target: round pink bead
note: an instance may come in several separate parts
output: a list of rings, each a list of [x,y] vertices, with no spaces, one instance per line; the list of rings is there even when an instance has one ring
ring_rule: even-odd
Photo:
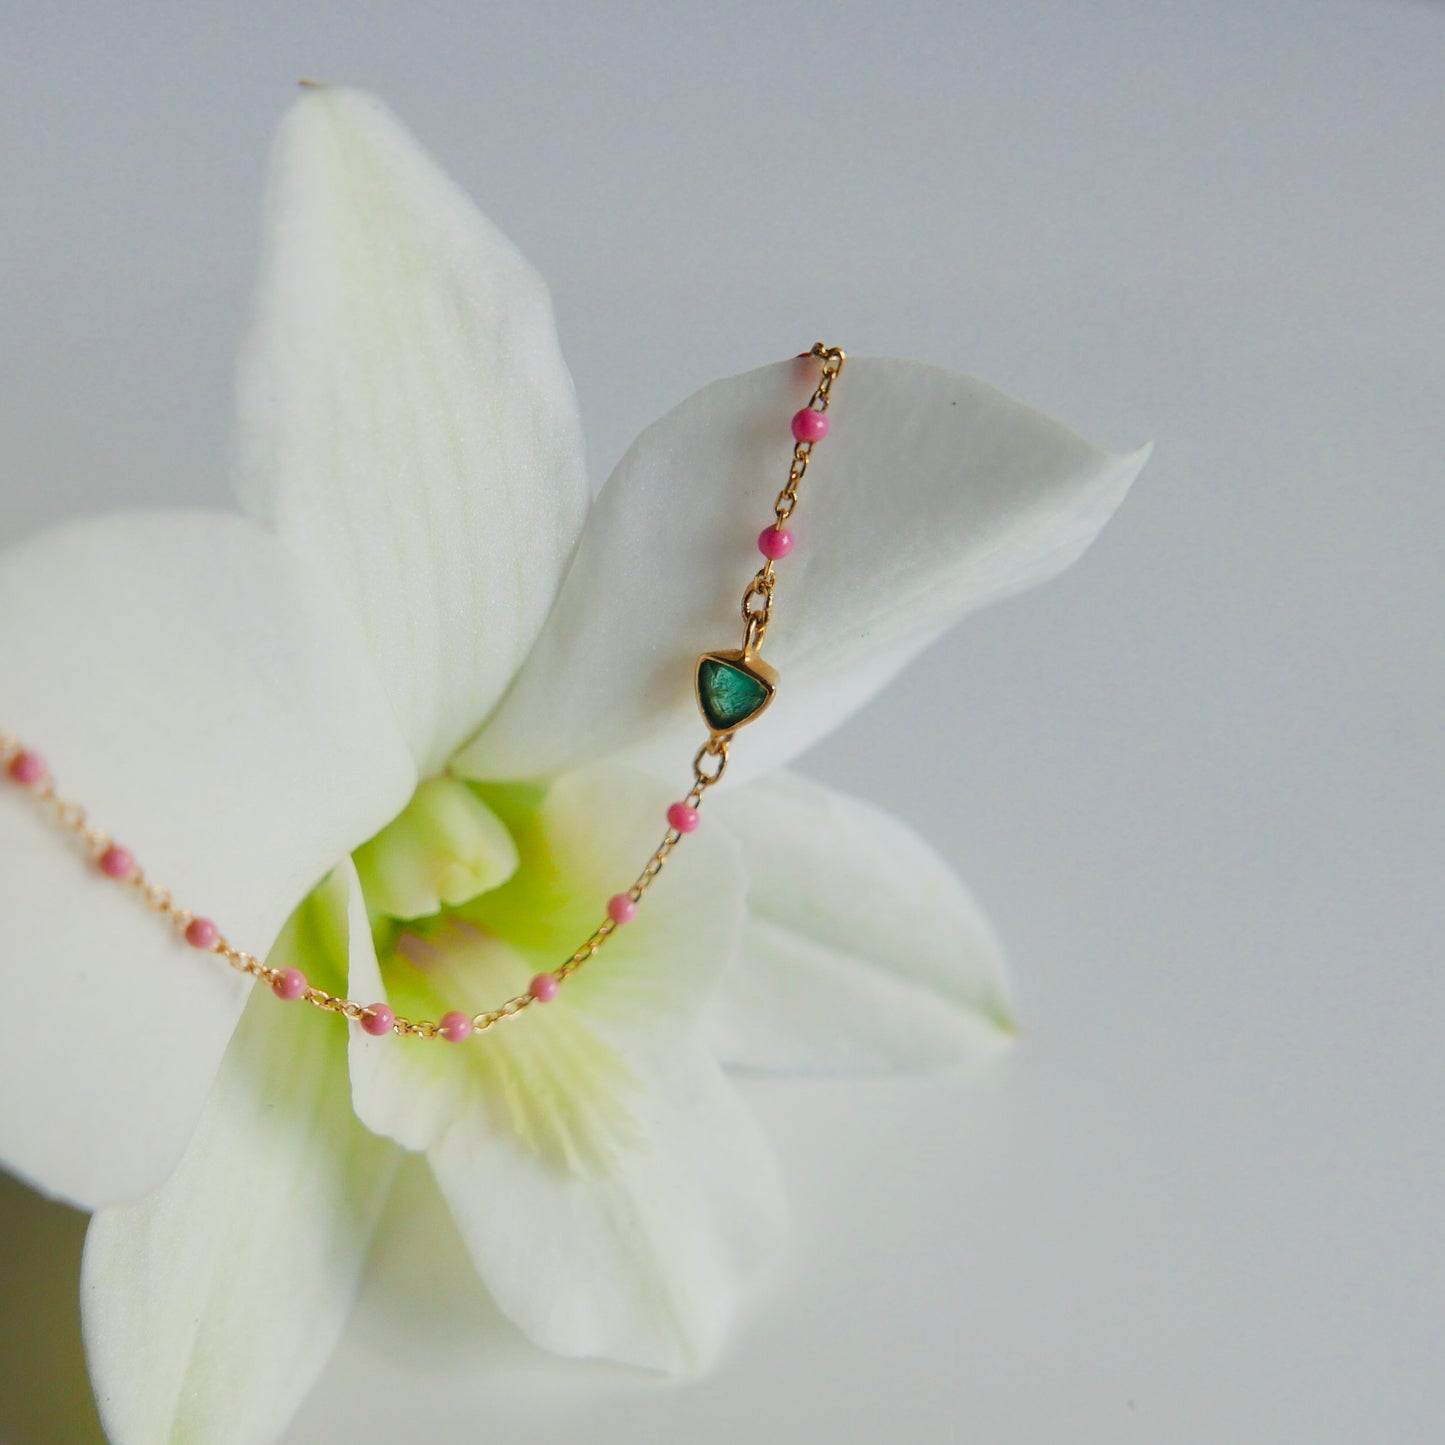
[[[309,986],[305,975],[299,970],[293,967],[283,968],[272,983],[272,990],[278,998],[288,1001],[296,1000],[306,993]]]
[[[219,930],[212,920],[202,917],[196,917],[189,922],[184,933],[186,942],[196,949],[211,949],[219,939]]]
[[[33,786],[39,783],[46,777],[48,769],[43,757],[38,753],[28,750],[22,750],[11,759],[7,767],[7,773],[13,781],[23,786]]]
[[[119,845],[111,844],[101,855],[99,861],[100,870],[108,877],[119,880],[126,879],[134,873],[136,865],[133,855],[126,849]]]
[[[770,560],[778,560],[785,557],[792,551],[794,544],[794,537],[789,531],[775,527],[768,527],[761,532],[758,539],[758,546],[761,553]]]
[[[633,920],[637,912],[637,903],[629,894],[620,893],[609,899],[607,907],[608,915],[614,923],[625,924]]]
[[[473,1031],[473,1023],[469,1016],[459,1011],[451,1011],[442,1016],[437,1030],[442,1038],[450,1042],[458,1043],[466,1040]]]
[[[792,417],[792,433],[797,441],[809,443],[819,441],[827,435],[829,428],[828,418],[822,413],[811,408],[803,408]]]
[[[554,974],[548,973],[540,973],[532,979],[529,986],[529,992],[536,1001],[545,1003],[554,1000],[557,996],[560,989],[560,982]]]
[[[368,1007],[360,1021],[364,1031],[373,1036],[380,1037],[390,1033],[395,1025],[395,1015],[392,1009],[384,1003],[375,1003]]]
[[[700,821],[699,811],[687,803],[681,801],[672,804],[667,811],[667,820],[671,827],[680,833],[690,833],[698,828]]]

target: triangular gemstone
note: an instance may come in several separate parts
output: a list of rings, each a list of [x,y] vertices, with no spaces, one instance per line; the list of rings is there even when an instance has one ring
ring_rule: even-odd
[[[700,708],[710,728],[716,732],[728,732],[745,723],[766,705],[774,691],[768,682],[740,663],[715,656],[704,656],[699,662],[697,670],[697,691]]]

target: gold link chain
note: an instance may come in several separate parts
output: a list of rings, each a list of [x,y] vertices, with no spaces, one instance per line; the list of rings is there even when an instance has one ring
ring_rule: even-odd
[[[121,851],[107,832],[93,824],[81,805],[62,796],[43,764],[37,776],[29,776],[25,760],[40,761],[16,736],[0,729],[0,771],[21,785],[99,868],[112,850]],[[202,947],[242,974],[274,987],[286,971],[270,966],[236,946],[206,920],[178,905],[167,888],[152,882],[126,852],[127,869],[112,879],[131,889],[148,909],[169,920],[183,939],[194,925],[207,923],[212,935]],[[774,560],[768,560],[749,582],[742,595],[743,655],[750,658],[758,652],[771,621],[776,575]],[[695,811],[726,770],[734,732],[714,732],[693,757],[693,784],[680,806]],[[774,503],[775,525],[780,531],[796,509],[799,488],[806,475],[815,441],[795,441],[786,483]],[[685,833],[670,820],[668,829],[630,887],[621,896],[639,905]],[[819,342],[803,355],[821,361],[821,375],[806,408],[822,414],[828,409],[832,387],[844,367],[845,352]],[[580,947],[546,977],[560,984],[594,958],[621,925],[610,916],[602,920]],[[296,997],[318,1009],[362,1024],[382,1005],[366,1005],[308,984]],[[515,1017],[540,1000],[531,990],[469,1019],[471,1033],[479,1035]],[[442,1024],[392,1015],[391,1032],[398,1036],[430,1040],[445,1036]]]

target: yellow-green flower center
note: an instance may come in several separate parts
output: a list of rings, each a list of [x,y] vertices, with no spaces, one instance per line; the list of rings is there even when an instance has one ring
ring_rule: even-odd
[[[576,840],[553,837],[545,811],[546,789],[535,785],[483,786],[446,777],[425,781],[402,813],[354,854],[388,1001],[403,1016],[436,1021],[448,1010],[482,1013],[525,991],[533,975],[554,968],[594,926],[607,859],[578,855]],[[420,1050],[415,1087],[452,1091],[458,1108],[483,1108],[497,1126],[570,1173],[603,1171],[618,1149],[636,1141],[627,1103],[634,1081],[618,1052],[594,1030],[586,1005],[587,988],[569,986],[564,997],[457,1048],[438,1043]]]

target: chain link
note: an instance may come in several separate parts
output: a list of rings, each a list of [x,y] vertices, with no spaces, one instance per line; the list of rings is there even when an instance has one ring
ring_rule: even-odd
[[[775,579],[774,564],[770,559],[751,580],[744,592],[741,605],[744,626],[743,653],[749,656],[758,651],[771,621],[773,588]],[[786,483],[774,503],[775,529],[781,531],[796,510],[799,488],[806,474],[816,442],[797,439],[794,446]],[[830,403],[831,390],[847,359],[843,349],[817,342],[799,358],[814,357],[822,362],[820,378],[805,408],[825,414]],[[760,606],[754,606],[754,598],[762,598]]]
[[[18,769],[25,759],[38,759],[17,736],[0,729],[0,771],[25,788],[62,831],[72,836],[96,866],[116,844],[108,833],[91,822],[83,806],[61,796],[44,766],[35,778]],[[771,620],[776,574],[771,559],[751,579],[742,595],[743,651],[749,657],[758,651]],[[131,866],[114,880],[132,889],[148,909],[169,920],[182,938],[195,922],[208,922],[177,904],[169,890],[151,881],[126,853]],[[727,769],[733,733],[713,733],[693,757],[693,784],[684,802],[694,810]],[[259,982],[275,985],[284,973],[234,945],[211,924],[212,937],[201,949],[219,957],[235,970]],[[787,480],[774,505],[776,525],[780,530],[795,509],[815,443],[800,440],[795,444]],[[658,878],[684,833],[671,825],[625,894],[635,906]],[[832,388],[845,363],[845,352],[818,342],[804,355],[822,362],[820,378],[807,406],[826,413]],[[559,984],[595,957],[619,927],[609,915],[551,975]],[[359,1023],[372,1017],[372,1007],[309,985],[298,996],[313,1007]],[[521,1014],[540,999],[530,992],[515,996],[494,1009],[471,1016],[472,1033],[481,1034]],[[391,1033],[430,1041],[444,1035],[438,1022],[394,1016]]]

